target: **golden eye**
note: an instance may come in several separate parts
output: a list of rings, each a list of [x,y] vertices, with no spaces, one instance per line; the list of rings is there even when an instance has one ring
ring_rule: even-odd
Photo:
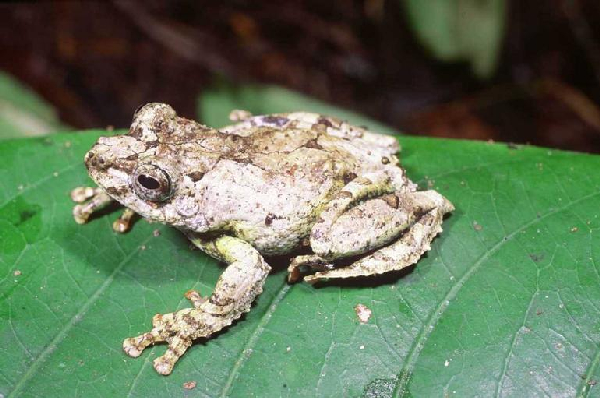
[[[167,200],[172,194],[171,180],[168,174],[158,166],[145,164],[147,165],[140,165],[132,175],[132,184],[135,192],[141,199],[154,202],[161,202]]]

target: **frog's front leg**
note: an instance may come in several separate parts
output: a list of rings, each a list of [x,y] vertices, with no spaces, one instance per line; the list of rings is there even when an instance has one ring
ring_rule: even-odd
[[[92,214],[113,203],[117,203],[101,188],[97,187],[77,187],[72,190],[70,195],[72,200],[79,204],[73,207],[73,216],[76,222],[80,224],[86,223]],[[125,208],[121,215],[113,224],[113,231],[120,233],[124,233],[130,230],[133,223],[133,219],[135,212],[129,208]]]
[[[211,255],[230,264],[220,277],[212,295],[207,299],[203,299],[194,290],[186,292],[186,297],[192,301],[194,308],[187,308],[170,314],[156,315],[153,319],[153,329],[149,332],[123,341],[124,352],[133,357],[141,355],[143,349],[158,342],[167,342],[169,346],[165,355],[154,359],[154,367],[159,374],[169,375],[177,361],[191,345],[193,340],[202,337],[207,337],[229,325],[244,313],[249,311],[252,303],[262,291],[264,282],[271,268],[264,260],[258,251],[245,241],[233,237],[223,236],[210,241],[191,236],[192,242]]]
[[[70,195],[72,200],[80,204],[73,206],[73,215],[76,222],[80,224],[86,223],[91,215],[95,212],[103,208],[114,201],[102,188],[96,187],[77,187],[71,191]]]

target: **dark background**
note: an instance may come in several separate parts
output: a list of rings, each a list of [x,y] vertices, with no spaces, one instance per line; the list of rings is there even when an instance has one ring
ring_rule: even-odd
[[[273,1],[75,2],[11,3],[0,5],[0,68],[25,83],[56,107],[63,122],[80,129],[106,126],[127,127],[134,109],[148,101],[168,102],[184,116],[194,118],[198,95],[220,78],[236,83],[252,82],[277,84],[365,114],[411,134],[526,143],[589,152],[600,152],[600,9],[599,0],[508,0],[507,24],[497,71],[489,80],[476,79],[467,63],[442,63],[432,58],[415,40],[400,1],[368,0],[321,0]]]

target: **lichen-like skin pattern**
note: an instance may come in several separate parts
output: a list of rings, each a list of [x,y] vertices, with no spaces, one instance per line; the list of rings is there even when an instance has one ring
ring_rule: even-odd
[[[171,225],[181,230],[197,246],[210,255],[228,264],[211,295],[205,298],[192,289],[185,294],[194,307],[154,317],[152,331],[124,340],[123,349],[129,355],[137,358],[147,346],[160,342],[168,342],[167,352],[154,360],[154,368],[161,374],[170,374],[176,362],[198,337],[206,337],[226,327],[250,309],[252,303],[261,292],[270,267],[262,256],[303,253],[291,259],[288,279],[293,282],[304,276],[307,281],[375,275],[404,268],[416,262],[430,247],[430,242],[441,230],[443,216],[454,209],[451,203],[436,191],[418,191],[399,165],[397,141],[393,137],[377,134],[330,117],[304,112],[256,116],[243,111],[232,112],[233,125],[217,130],[178,116],[168,104],[150,103],[137,110],[128,135],[101,137],[84,158],[90,175],[99,187],[78,187],[72,193],[73,200],[80,203],[73,211],[76,222],[84,223],[94,211],[116,200],[127,209],[113,225],[117,232],[126,232],[135,213],[149,220]]]

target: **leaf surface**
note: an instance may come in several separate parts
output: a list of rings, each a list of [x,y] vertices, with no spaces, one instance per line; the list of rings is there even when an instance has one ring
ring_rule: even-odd
[[[140,221],[129,234],[117,235],[110,230],[115,214],[94,219],[83,227],[72,221],[69,191],[75,186],[90,184],[81,158],[101,132],[7,141],[0,146],[0,390],[2,396],[137,396],[379,396],[574,396],[596,391],[599,372],[600,306],[600,157],[528,147],[515,149],[499,144],[402,137],[402,160],[410,177],[424,187],[433,186],[455,203],[456,210],[444,223],[444,233],[434,241],[431,251],[409,273],[377,279],[312,287],[303,283],[287,285],[281,268],[269,277],[265,290],[247,316],[216,337],[192,346],[169,377],[158,376],[151,365],[152,359],[164,352],[165,346],[154,347],[135,360],[120,351],[123,338],[148,330],[152,315],[188,306],[182,294],[192,287],[209,294],[223,267],[202,253],[190,250],[184,237],[172,228]],[[360,302],[373,311],[368,324],[360,324],[353,308]],[[183,382],[196,381],[195,390],[184,390]]]

